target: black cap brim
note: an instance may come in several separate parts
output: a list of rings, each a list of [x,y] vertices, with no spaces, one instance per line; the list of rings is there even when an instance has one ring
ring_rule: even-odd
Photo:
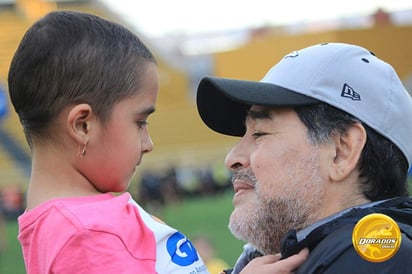
[[[214,77],[206,76],[200,82],[197,91],[197,107],[201,118],[208,127],[219,133],[232,136],[243,136],[245,132],[245,119],[248,111],[251,105],[260,105],[276,107],[291,107],[317,104],[319,101],[315,99],[271,83],[240,80]]]

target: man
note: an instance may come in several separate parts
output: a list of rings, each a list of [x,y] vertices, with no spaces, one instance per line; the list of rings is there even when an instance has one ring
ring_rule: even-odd
[[[226,157],[226,166],[233,174],[234,196],[233,200],[234,208],[230,218],[229,227],[234,236],[249,243],[231,273],[238,273],[253,257],[280,252],[285,258],[307,246],[311,250],[308,258],[295,273],[412,273],[412,201],[407,195],[407,174],[412,161],[412,100],[392,67],[364,48],[353,45],[337,43],[328,43],[310,47],[290,53],[271,69],[260,82],[210,77],[203,78],[198,87],[197,100],[198,111],[205,124],[217,133],[242,137]],[[371,218],[365,229],[359,226],[363,217]],[[355,240],[359,233],[364,235]]]

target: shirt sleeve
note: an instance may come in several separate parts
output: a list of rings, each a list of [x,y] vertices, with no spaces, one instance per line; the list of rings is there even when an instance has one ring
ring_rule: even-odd
[[[90,274],[99,273],[155,273],[155,259],[145,256],[145,254],[132,254],[127,247],[127,243],[124,243],[121,238],[114,234],[106,232],[89,230],[84,230],[75,234],[64,246],[54,259],[51,269],[51,273],[68,274],[78,273],[79,274],[86,273]]]

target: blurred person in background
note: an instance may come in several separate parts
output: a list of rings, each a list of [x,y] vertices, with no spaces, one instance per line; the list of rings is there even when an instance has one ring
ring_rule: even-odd
[[[25,206],[24,197],[24,193],[21,189],[21,187],[17,184],[13,184],[9,185],[3,186],[2,191],[2,196],[3,212],[6,219],[7,220],[16,220],[18,216],[22,214],[24,212]]]

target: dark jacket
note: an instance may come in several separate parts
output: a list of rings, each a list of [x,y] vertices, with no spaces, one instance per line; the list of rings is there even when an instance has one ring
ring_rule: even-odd
[[[308,247],[310,251],[309,257],[298,269],[295,274],[318,274],[322,273],[327,274],[363,274],[378,273],[403,274],[412,274],[412,199],[409,197],[400,197],[382,201],[376,202],[346,210],[327,219],[296,233],[293,229],[285,237],[281,244],[281,248],[283,257],[287,257],[298,252],[304,247]],[[396,254],[388,260],[383,262],[370,262],[362,258],[355,250],[352,244],[352,233],[355,225],[361,218],[372,213],[381,213],[389,216],[397,222],[402,234],[402,238],[400,247]],[[243,252],[236,263],[233,271],[230,270],[225,273],[238,274],[243,267],[253,258],[260,255],[257,251],[250,246],[246,246]]]

